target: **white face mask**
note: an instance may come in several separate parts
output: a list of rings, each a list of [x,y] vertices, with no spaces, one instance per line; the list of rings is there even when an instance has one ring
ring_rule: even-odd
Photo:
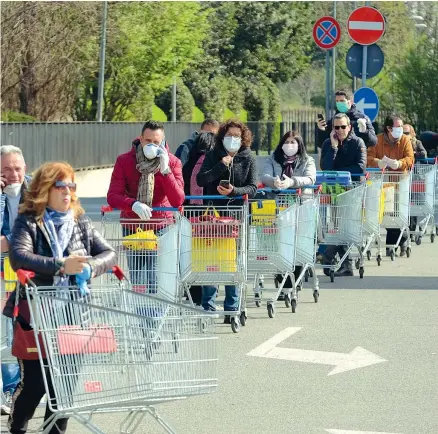
[[[14,183],[7,185],[3,190],[3,192],[9,197],[16,197],[20,195],[22,184],[20,183]]]
[[[393,127],[391,134],[394,139],[399,139],[403,134],[403,128],[401,127]]]
[[[157,157],[159,153],[159,148],[154,144],[148,144],[143,147],[143,152],[146,158],[150,160],[157,158]]]
[[[223,138],[223,144],[225,149],[229,152],[236,152],[240,149],[241,145],[241,138],[237,137],[233,137],[227,136]]]
[[[291,157],[296,155],[298,152],[298,144],[295,140],[294,142],[288,143],[284,143],[282,147],[282,149],[284,153],[287,157]]]

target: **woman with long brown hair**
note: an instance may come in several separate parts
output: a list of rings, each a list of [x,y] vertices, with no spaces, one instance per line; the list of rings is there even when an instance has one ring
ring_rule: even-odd
[[[116,254],[114,250],[92,226],[90,219],[86,217],[77,197],[74,169],[68,164],[60,162],[50,162],[43,165],[36,171],[30,184],[13,229],[9,256],[13,270],[23,269],[35,272],[34,283],[39,286],[63,286],[78,285],[83,292],[88,292],[87,282],[92,278],[103,274],[116,264]],[[13,397],[11,413],[9,419],[9,426],[11,434],[26,433],[28,423],[46,391],[40,361],[34,357],[19,356],[16,351],[21,371],[21,381]],[[23,294],[16,294],[19,299],[19,315],[14,327],[14,341],[20,330],[31,331],[30,317],[26,299]],[[58,419],[48,434],[66,433],[67,419]],[[4,310],[5,315],[11,317],[16,297],[12,293]],[[46,367],[45,372],[50,395],[54,397],[50,371]],[[52,414],[47,404],[45,420],[49,419]]]

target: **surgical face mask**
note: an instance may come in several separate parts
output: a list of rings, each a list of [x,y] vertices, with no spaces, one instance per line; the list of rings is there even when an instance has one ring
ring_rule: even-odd
[[[345,101],[337,101],[336,103],[336,107],[339,112],[342,113],[346,113],[349,109],[348,103]]]
[[[22,184],[20,183],[14,183],[7,185],[3,190],[3,192],[9,197],[16,197],[20,195]]]
[[[236,137],[226,136],[223,140],[223,144],[225,149],[229,152],[236,152],[240,149],[241,145],[241,139],[240,137]]]
[[[282,149],[284,153],[287,157],[291,157],[296,155],[298,152],[298,144],[295,140],[294,142],[288,143],[284,143],[282,147]]]
[[[403,134],[403,128],[401,127],[393,127],[391,133],[392,137],[395,139],[399,139]]]
[[[157,157],[159,153],[159,147],[154,144],[148,144],[143,147],[143,152],[146,158],[150,160],[157,158]]]

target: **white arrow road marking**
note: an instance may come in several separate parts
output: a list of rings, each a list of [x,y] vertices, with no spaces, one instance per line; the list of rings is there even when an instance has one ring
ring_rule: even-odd
[[[331,434],[402,434],[400,433],[393,433],[381,432],[361,431],[346,430],[330,429],[325,429],[325,431]]]
[[[277,347],[278,344],[300,330],[302,327],[291,327],[285,329],[277,334],[248,353],[246,354],[249,356],[261,357],[309,363],[329,365],[336,367],[327,375],[332,375],[388,361],[379,356],[360,347],[356,347],[350,354],[344,353],[328,352],[289,348]]]
[[[365,109],[375,109],[377,108],[377,104],[375,103],[367,103],[365,102],[365,98],[363,98],[357,103],[356,104],[357,109],[363,113]]]
[[[383,26],[383,22],[358,21],[350,21],[348,25],[350,30],[365,30],[378,31],[382,31],[384,27]]]

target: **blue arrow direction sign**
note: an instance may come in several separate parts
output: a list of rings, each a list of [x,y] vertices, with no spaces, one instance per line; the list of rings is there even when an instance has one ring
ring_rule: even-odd
[[[373,89],[366,87],[364,87],[357,90],[354,94],[354,102],[356,105],[357,109],[369,117],[371,121],[375,120],[378,114],[379,110],[379,99],[377,95]]]

